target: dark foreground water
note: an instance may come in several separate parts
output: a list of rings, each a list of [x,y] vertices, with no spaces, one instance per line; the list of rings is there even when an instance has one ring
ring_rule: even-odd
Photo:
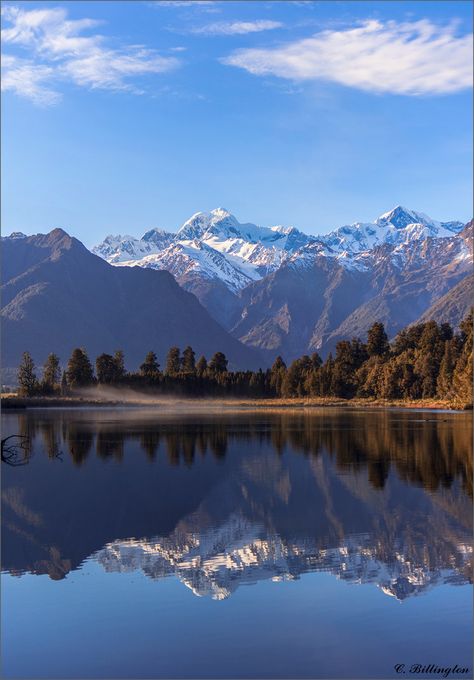
[[[3,416],[3,434],[25,434],[25,465],[2,464],[2,626],[3,676],[25,678],[339,678],[443,677],[436,668],[456,668],[448,677],[472,677],[471,649],[472,611],[472,428],[470,414],[390,411],[344,411],[328,409],[307,412],[169,413],[141,410],[40,410]],[[410,673],[413,664],[431,667],[424,673]]]

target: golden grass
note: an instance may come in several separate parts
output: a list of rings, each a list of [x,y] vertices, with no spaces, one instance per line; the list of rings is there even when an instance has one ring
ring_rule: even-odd
[[[54,397],[20,397],[13,393],[1,393],[2,407],[7,409],[14,408],[43,407],[78,406],[108,406],[115,405],[119,406],[128,405],[136,406],[140,405],[169,407],[176,406],[198,407],[202,409],[219,407],[266,408],[315,408],[322,407],[357,408],[399,408],[448,409],[463,410],[472,408],[472,405],[446,400],[425,399],[413,400],[367,399],[360,398],[346,399],[331,397],[271,398],[207,398],[203,399],[157,395],[148,394],[143,396],[139,394],[122,399],[118,396],[114,398],[100,398],[80,396]]]

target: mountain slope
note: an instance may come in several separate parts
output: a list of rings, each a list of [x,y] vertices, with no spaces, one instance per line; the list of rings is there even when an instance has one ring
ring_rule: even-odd
[[[385,244],[371,251],[354,256],[352,266],[344,266],[339,258],[322,256],[317,248],[312,253],[310,247],[297,253],[275,273],[245,289],[241,295],[243,310],[232,330],[233,334],[247,344],[281,353],[288,359],[316,350],[324,354],[334,349],[338,340],[355,336],[364,337],[371,324],[378,320],[384,323],[390,336],[394,335],[404,326],[417,320],[424,311],[472,271],[472,222],[458,234],[443,238],[428,238],[398,245]]]
[[[457,235],[446,238],[429,238],[392,249],[386,247],[375,251],[373,269],[371,276],[374,293],[370,300],[354,310],[341,325],[330,334],[327,341],[329,349],[333,349],[337,341],[351,335],[364,335],[371,324],[376,320],[383,321],[391,338],[403,327],[414,322],[432,305],[469,274],[472,270],[472,221]]]
[[[92,254],[78,241],[61,230],[54,230],[50,234],[21,238],[2,238],[3,306],[2,358],[4,367],[16,367],[24,350],[30,351],[37,362],[43,362],[49,352],[56,352],[64,363],[74,347],[83,346],[93,357],[102,352],[111,352],[119,348],[124,350],[128,366],[136,368],[149,350],[155,351],[162,362],[170,346],[191,344],[197,353],[209,356],[216,351],[224,351],[233,366],[255,367],[260,364],[259,356],[233,338],[211,318],[195,297],[182,289],[168,272],[126,267],[114,267]]]
[[[243,311],[240,318],[232,329],[232,333],[243,342],[251,346],[273,351],[274,354],[282,354],[288,359],[301,355],[311,348],[316,349],[324,341],[318,342],[315,337],[324,338],[328,330],[341,323],[352,310],[354,305],[360,304],[366,299],[367,273],[346,269],[333,259],[322,256],[316,258],[310,266],[300,266],[292,262],[282,266],[279,270],[249,287],[242,294]]]
[[[418,322],[425,322],[429,320],[434,320],[439,323],[444,322],[450,323],[453,327],[457,328],[462,320],[466,317],[473,304],[474,296],[474,275],[470,274],[463,278],[460,282],[451,288],[445,295],[440,298],[423,313]]]

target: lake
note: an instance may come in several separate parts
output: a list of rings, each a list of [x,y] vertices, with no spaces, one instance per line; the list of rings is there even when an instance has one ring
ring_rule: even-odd
[[[325,409],[183,411],[143,409],[43,409],[2,414],[3,435],[23,434],[18,466],[2,463],[2,621],[3,678],[352,678],[443,677],[436,668],[455,668],[449,677],[472,677],[472,422],[470,413],[387,410]]]

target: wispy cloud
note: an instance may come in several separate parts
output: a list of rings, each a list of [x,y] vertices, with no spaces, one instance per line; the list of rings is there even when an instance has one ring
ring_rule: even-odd
[[[49,88],[48,83],[53,79],[54,71],[51,67],[36,64],[30,60],[26,60],[9,55],[2,55],[2,90],[13,92],[18,95],[29,99],[39,106],[49,106],[55,104],[61,99],[61,95],[57,92]]]
[[[113,48],[108,46],[106,38],[102,34],[83,35],[84,31],[96,27],[100,22],[89,19],[69,20],[65,8],[36,9],[28,11],[12,6],[2,8],[2,16],[5,26],[2,30],[2,40],[4,44],[22,48],[27,54],[27,58],[12,54],[3,54],[2,59],[2,89],[30,99],[36,104],[46,106],[57,103],[61,97],[59,86],[61,82],[69,81],[80,87],[118,91],[127,91],[139,94],[143,92],[136,84],[136,79],[141,76],[165,72],[175,68],[179,63],[176,57],[166,57],[153,50],[140,45],[130,45]]]
[[[216,22],[200,27],[193,28],[191,32],[196,34],[213,35],[242,35],[280,28],[284,25],[281,22],[269,20],[255,20],[253,21],[242,21]]]
[[[221,60],[225,64],[240,67],[256,75],[272,75],[296,81],[308,81],[315,80],[330,81],[369,92],[405,95],[428,95],[453,93],[472,87],[472,35],[457,36],[455,24],[442,27],[425,20],[410,23],[382,22],[369,20],[355,28],[343,30],[326,30],[308,38],[285,44],[277,48],[257,48],[237,50]]]

